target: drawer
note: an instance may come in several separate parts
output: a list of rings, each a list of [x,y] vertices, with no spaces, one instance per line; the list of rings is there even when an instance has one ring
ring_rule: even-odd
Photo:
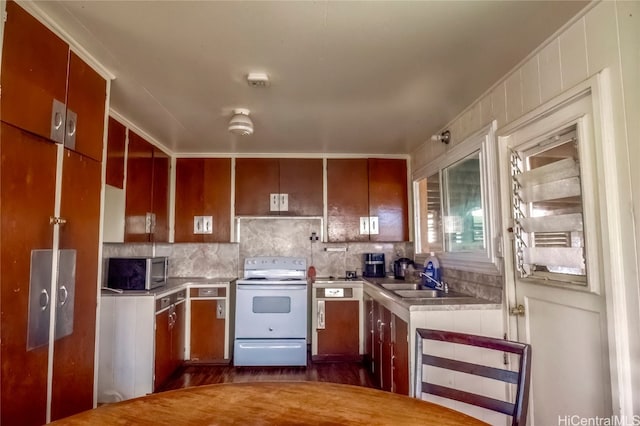
[[[349,299],[353,298],[353,288],[333,287],[326,288],[316,288],[316,298],[328,298],[332,299],[349,298]]]
[[[173,303],[172,300],[172,295],[167,295],[155,300],[156,301],[156,309],[155,307],[156,312],[157,312],[168,307]]]
[[[226,288],[222,287],[203,287],[201,288],[191,288],[190,293],[190,298],[201,298],[222,297],[226,297]]]

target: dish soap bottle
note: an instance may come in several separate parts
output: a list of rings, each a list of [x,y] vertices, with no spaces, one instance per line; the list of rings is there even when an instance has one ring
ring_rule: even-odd
[[[425,262],[424,273],[433,280],[426,279],[427,285],[431,287],[437,282],[441,282],[441,271],[438,259],[432,251],[428,257]]]

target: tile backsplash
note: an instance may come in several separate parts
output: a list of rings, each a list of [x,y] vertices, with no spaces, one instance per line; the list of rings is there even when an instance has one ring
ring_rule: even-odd
[[[320,237],[323,229],[322,218],[239,218],[235,226],[239,243],[140,243],[122,244],[104,243],[103,257],[126,256],[169,256],[169,275],[177,277],[241,277],[244,258],[256,256],[299,256],[307,258],[307,264],[315,266],[318,276],[330,276],[343,277],[346,270],[355,270],[360,277],[362,273],[362,253],[375,252],[385,254],[387,274],[392,275],[393,271],[389,265],[398,257],[406,257],[413,258],[414,247],[412,242],[386,243],[322,243]],[[309,240],[314,232],[320,239],[316,241]]]

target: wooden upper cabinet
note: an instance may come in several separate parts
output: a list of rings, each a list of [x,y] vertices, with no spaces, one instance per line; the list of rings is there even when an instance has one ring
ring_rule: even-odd
[[[52,107],[54,99],[64,104],[66,99],[67,70],[69,53],[68,45],[13,1],[7,1],[6,6],[7,19],[4,28],[4,40],[2,50],[2,63],[1,82],[2,92],[0,108],[2,121],[36,134],[45,138],[50,138],[52,122]]]
[[[369,215],[378,218],[379,224],[379,233],[370,235],[370,241],[405,241],[409,240],[408,218],[407,168],[405,160],[397,159],[376,159],[368,160],[369,172]]]
[[[270,196],[275,193],[279,193],[279,163],[278,159],[266,158],[237,158],[235,168],[235,214],[240,216],[247,215],[267,215],[278,214],[279,212],[272,212],[270,206]]]
[[[231,159],[225,158],[188,159],[182,158],[176,161],[175,221],[175,242],[229,242],[231,221],[230,217],[231,189]],[[194,219],[201,216],[210,216],[212,220],[211,229],[204,229],[204,224],[200,230],[194,230]]]
[[[69,59],[67,103],[67,110],[68,120],[70,112],[74,112],[78,115],[75,125],[75,145],[70,147],[65,139],[65,145],[77,152],[100,162],[102,161],[103,151],[106,92],[106,82],[102,77],[75,54],[71,51]]]
[[[408,205],[406,160],[397,159],[329,159],[327,163],[327,212],[328,238],[329,242],[360,241],[408,241]],[[370,224],[369,218],[377,218],[377,233],[361,232],[363,220]]]
[[[106,184],[122,189],[124,188],[125,153],[126,147],[126,127],[122,124],[109,116],[108,129],[107,148],[106,171]]]
[[[369,241],[369,235],[360,233],[360,217],[369,217],[368,172],[368,159],[328,159],[327,164],[327,213],[328,241],[332,242],[355,241]]]
[[[168,241],[168,191],[170,159],[167,155],[133,131],[129,131],[129,139],[127,163],[127,179],[125,209],[125,242],[146,242],[153,241],[164,242]]]
[[[75,151],[98,161],[102,160],[106,92],[106,81],[69,49],[68,45],[13,1],[8,1],[7,6],[7,20],[5,25],[1,77],[2,94],[1,99],[2,121],[49,139],[62,143]]]
[[[279,159],[279,193],[288,194],[288,207],[286,211],[280,213],[285,215],[302,216],[323,216],[323,164],[322,159]]]
[[[152,183],[151,208],[151,212],[154,216],[151,237],[151,241],[162,242],[168,242],[169,236],[168,214],[169,210],[169,185],[170,163],[170,157],[160,149],[153,147]]]
[[[236,198],[235,211],[236,215],[249,215],[256,216],[265,215],[318,216],[323,215],[322,178],[322,159],[314,159],[238,158],[236,162],[235,180]],[[286,193],[286,205],[279,196]]]

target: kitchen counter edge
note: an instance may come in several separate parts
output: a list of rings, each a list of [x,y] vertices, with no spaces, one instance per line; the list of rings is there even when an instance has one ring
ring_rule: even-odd
[[[215,277],[211,278],[203,277],[169,277],[166,285],[149,291],[126,291],[119,293],[107,290],[103,287],[101,292],[101,296],[114,296],[118,297],[139,296],[151,296],[158,298],[183,290],[195,287],[220,287],[227,286],[235,282],[238,278],[234,277]]]

